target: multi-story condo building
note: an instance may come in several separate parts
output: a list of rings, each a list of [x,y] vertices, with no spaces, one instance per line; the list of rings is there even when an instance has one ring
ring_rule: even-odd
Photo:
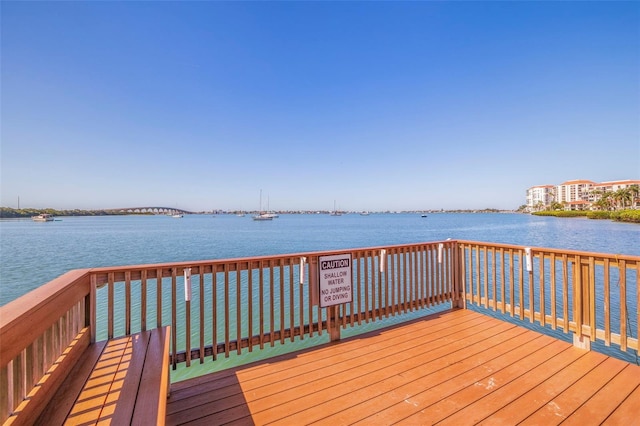
[[[555,186],[551,185],[541,185],[539,186],[535,186],[528,189],[526,195],[527,202],[526,204],[529,210],[542,210],[546,207],[550,205],[555,199]]]
[[[581,179],[575,180],[567,181],[559,185],[542,185],[529,188],[526,193],[527,207],[529,211],[543,210],[555,202],[562,204],[566,210],[583,210],[592,208],[592,204],[596,202],[601,198],[603,193],[610,192],[614,192],[634,186],[640,186],[640,180],[627,180],[613,181],[598,183],[588,180]],[[632,205],[637,205],[637,200],[633,200]]]
[[[589,180],[573,180],[562,183],[555,188],[557,193],[556,200],[557,202],[562,204],[569,210],[583,210],[587,208],[590,203],[589,199],[589,195],[596,184],[597,183]]]

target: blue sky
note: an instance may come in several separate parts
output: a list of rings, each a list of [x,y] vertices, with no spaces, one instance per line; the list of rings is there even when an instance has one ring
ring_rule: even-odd
[[[334,201],[344,210],[379,210],[515,208],[525,203],[525,190],[531,186],[583,179],[602,181],[640,178],[640,2],[17,2],[1,2],[1,206],[38,207],[96,209],[146,205],[176,207],[196,211],[216,209],[258,209],[260,189],[272,209],[332,209]]]

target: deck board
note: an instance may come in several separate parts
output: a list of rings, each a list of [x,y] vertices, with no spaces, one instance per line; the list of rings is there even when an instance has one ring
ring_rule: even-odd
[[[640,367],[594,352],[588,352],[548,336],[467,310],[453,310],[345,340],[172,384],[172,391],[167,408],[167,424],[241,424],[328,424],[452,424],[513,424],[522,421],[526,424],[585,423],[585,419],[615,424],[638,415],[640,410]]]

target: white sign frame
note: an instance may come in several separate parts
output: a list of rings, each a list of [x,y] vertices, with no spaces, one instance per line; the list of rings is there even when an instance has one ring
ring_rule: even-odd
[[[320,307],[323,308],[346,303],[350,303],[353,301],[352,266],[352,258],[350,253],[341,254],[318,257],[318,275]]]

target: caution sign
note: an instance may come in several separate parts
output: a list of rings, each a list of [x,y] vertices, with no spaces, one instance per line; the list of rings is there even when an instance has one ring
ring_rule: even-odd
[[[340,255],[320,256],[318,259],[319,283],[320,295],[320,305],[322,308],[344,303],[348,303],[352,301],[352,263],[351,254],[338,254]]]

